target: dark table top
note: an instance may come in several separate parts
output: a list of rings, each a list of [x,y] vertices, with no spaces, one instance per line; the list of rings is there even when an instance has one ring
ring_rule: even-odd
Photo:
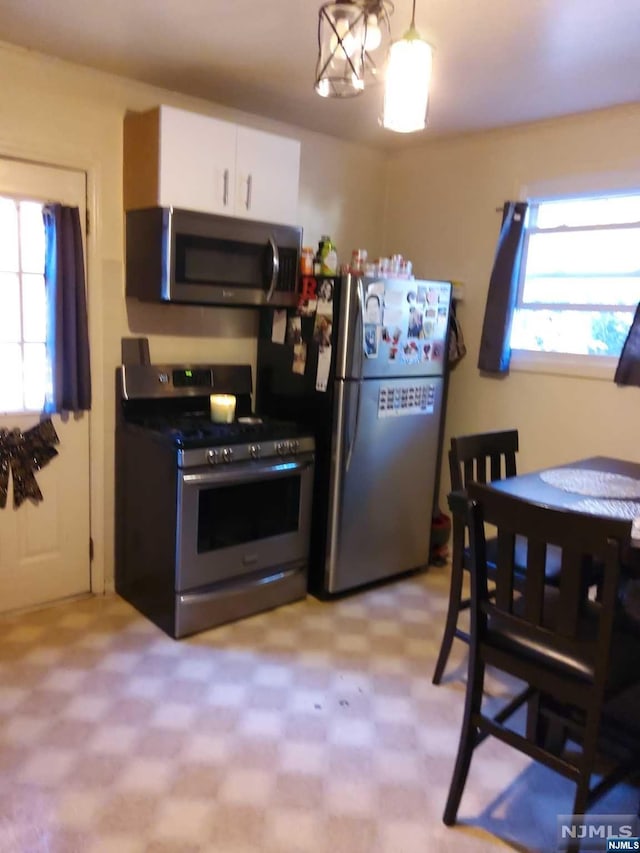
[[[622,518],[628,518],[629,522],[631,564],[634,576],[640,569],[640,541],[636,537],[636,529],[634,525],[632,539],[632,521],[628,515],[630,507],[637,506],[634,516],[640,519],[640,498],[631,500],[627,499],[619,501],[594,495],[592,499],[585,493],[575,493],[550,484],[543,479],[543,475],[552,470],[575,469],[621,475],[640,482],[640,462],[636,462],[600,456],[595,456],[568,463],[564,465],[559,465],[490,483],[493,488],[505,493],[542,506],[557,509],[574,509],[581,512],[587,511],[595,515],[615,516],[615,507],[619,504],[628,513]],[[598,512],[597,504],[607,505],[607,511]],[[591,508],[585,510],[585,502],[589,503]]]
[[[596,456],[520,475],[491,483],[493,487],[508,494],[519,497],[528,501],[552,508],[567,509],[580,508],[576,506],[585,500],[589,495],[573,493],[546,483],[541,476],[545,471],[563,469],[576,469],[598,471],[605,473],[622,475],[640,481],[640,463],[600,456]],[[640,498],[638,503],[638,514],[640,517]]]

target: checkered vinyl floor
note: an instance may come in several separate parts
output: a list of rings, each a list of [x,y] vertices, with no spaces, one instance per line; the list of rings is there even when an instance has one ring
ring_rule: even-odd
[[[457,644],[446,681],[438,688],[430,684],[446,608],[448,569],[431,568],[429,572],[328,604],[312,598],[183,640],[173,641],[116,595],[87,599],[0,619],[0,853],[365,853],[428,853],[440,851],[554,850],[557,814],[571,811],[573,786],[504,746],[488,741],[475,756],[460,812],[461,825],[449,830],[440,822],[457,745],[464,694],[465,648]],[[599,808],[608,813],[636,812],[638,789],[620,785]],[[491,690],[506,695],[507,686],[496,683]]]

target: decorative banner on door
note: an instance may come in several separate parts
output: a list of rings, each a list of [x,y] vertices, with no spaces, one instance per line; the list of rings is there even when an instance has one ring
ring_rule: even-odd
[[[60,442],[51,420],[47,419],[23,433],[18,429],[10,430],[0,428],[0,508],[6,508],[10,468],[13,481],[13,504],[16,509],[28,498],[38,502],[43,500],[43,496],[35,478],[35,472],[47,465],[59,452],[53,447]]]

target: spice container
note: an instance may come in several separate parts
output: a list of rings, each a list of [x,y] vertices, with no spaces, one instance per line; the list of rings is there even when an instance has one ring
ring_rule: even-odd
[[[314,274],[314,252],[312,247],[303,247],[302,249],[300,261],[300,268],[302,276],[310,276]]]

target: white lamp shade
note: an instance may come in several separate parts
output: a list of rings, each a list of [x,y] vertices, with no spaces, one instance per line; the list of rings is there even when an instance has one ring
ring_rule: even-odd
[[[432,48],[428,43],[418,37],[414,29],[408,33],[403,39],[394,43],[390,49],[386,75],[384,105],[383,126],[393,131],[404,133],[419,131],[425,128],[432,63]]]

